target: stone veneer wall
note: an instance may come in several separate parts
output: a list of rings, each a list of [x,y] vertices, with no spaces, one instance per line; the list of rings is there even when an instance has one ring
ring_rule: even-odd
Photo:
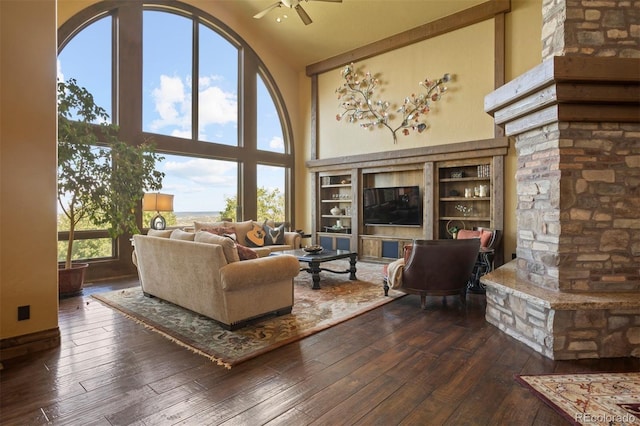
[[[551,359],[640,356],[640,59],[640,0],[543,0],[542,64],[485,97],[485,108],[515,141],[518,156],[517,187],[517,259],[481,279],[487,288],[487,321]]]
[[[636,0],[543,0],[542,57],[547,58],[555,56],[569,56],[573,55],[607,57],[640,57],[640,3]]]
[[[545,288],[564,291],[640,291],[640,125],[632,123],[554,123],[517,135],[518,167],[516,177],[518,185],[518,243],[517,250],[519,270],[522,277]]]

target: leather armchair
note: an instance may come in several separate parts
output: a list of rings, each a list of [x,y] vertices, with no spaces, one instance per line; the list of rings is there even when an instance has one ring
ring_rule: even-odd
[[[426,309],[426,296],[442,296],[459,295],[462,304],[466,305],[466,296],[467,286],[477,259],[480,247],[480,238],[458,240],[447,239],[439,240],[414,240],[408,259],[401,258],[388,265],[388,275],[383,288],[387,296],[389,287],[411,294],[419,295],[421,299],[421,308]]]

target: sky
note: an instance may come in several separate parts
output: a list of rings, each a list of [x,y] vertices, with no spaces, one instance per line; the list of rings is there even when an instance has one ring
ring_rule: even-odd
[[[186,138],[192,138],[191,109],[193,82],[191,63],[192,24],[189,19],[165,12],[145,11],[143,37],[143,131]],[[238,137],[238,79],[237,75],[238,53],[234,46],[211,29],[201,26],[200,30],[198,85],[199,113],[197,134],[198,140],[236,146]],[[174,194],[174,211],[179,212],[219,211],[224,209],[224,198],[236,195],[238,166],[232,162],[162,154],[166,158],[156,167],[165,173],[162,192]],[[105,17],[93,23],[71,39],[58,56],[58,79],[63,80],[73,78],[92,93],[98,105],[104,108],[112,115],[110,84],[111,80],[111,17]],[[261,78],[257,76],[258,98],[258,149],[284,153],[284,144],[282,130],[276,109],[269,93]],[[258,171],[259,185],[272,189],[277,188],[284,193],[284,169],[259,165]]]

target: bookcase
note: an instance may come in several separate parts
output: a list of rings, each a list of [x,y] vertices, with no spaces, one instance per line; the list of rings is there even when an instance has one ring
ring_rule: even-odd
[[[312,210],[314,228],[312,232],[313,242],[329,249],[346,249],[358,252],[359,259],[385,262],[401,256],[404,244],[410,244],[413,239],[437,239],[452,238],[449,228],[455,227],[468,229],[483,227],[504,230],[504,158],[507,154],[509,143],[507,138],[496,138],[440,146],[413,148],[390,152],[384,152],[308,161],[307,166],[312,174],[316,196]],[[377,225],[365,224],[363,218],[363,191],[368,188],[381,188],[395,186],[418,186],[422,201],[422,226]],[[496,265],[501,264],[502,254],[496,251]]]
[[[351,250],[351,241],[354,210],[354,195],[351,171],[319,173],[319,209],[317,229],[317,243],[328,249],[334,250],[338,249]]]
[[[476,227],[494,228],[494,182],[492,170],[492,158],[479,158],[475,159],[438,162],[436,166],[437,212],[435,227],[436,239],[451,238],[456,229],[472,229]]]

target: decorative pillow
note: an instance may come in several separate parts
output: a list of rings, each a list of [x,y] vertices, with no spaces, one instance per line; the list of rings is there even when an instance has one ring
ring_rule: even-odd
[[[248,247],[238,244],[236,244],[236,247],[239,258],[241,261],[246,260],[255,259],[259,258],[257,252]]]
[[[205,228],[201,228],[200,231],[205,231],[216,235],[228,237],[237,242],[236,232],[235,228],[230,226],[219,226],[217,227]]]
[[[481,232],[476,230],[469,230],[463,229],[458,231],[457,235],[457,239],[465,239],[480,238],[481,234]]]
[[[224,236],[217,235],[209,232],[203,231],[198,231],[195,235],[194,241],[197,242],[212,244],[217,244],[222,246],[225,257],[228,263],[238,262],[240,260],[236,246],[235,241],[228,237]]]
[[[180,229],[174,229],[170,235],[170,239],[176,239],[190,241],[194,241],[195,235],[195,233],[189,232],[184,231]]]
[[[149,229],[147,233],[148,236],[152,236],[165,238],[169,238],[174,230],[163,230]]]
[[[493,232],[485,230],[483,230],[482,229],[480,238],[481,240],[481,247],[486,248],[489,244],[491,240],[493,233]]]
[[[284,228],[286,225],[282,224],[276,227],[269,226],[266,222],[263,226],[265,236],[264,241],[264,245],[281,245],[285,244],[285,232]]]
[[[253,247],[263,247],[265,244],[265,233],[263,225],[258,224],[254,222],[253,223],[252,229],[247,232],[245,237],[245,241],[248,246]]]

